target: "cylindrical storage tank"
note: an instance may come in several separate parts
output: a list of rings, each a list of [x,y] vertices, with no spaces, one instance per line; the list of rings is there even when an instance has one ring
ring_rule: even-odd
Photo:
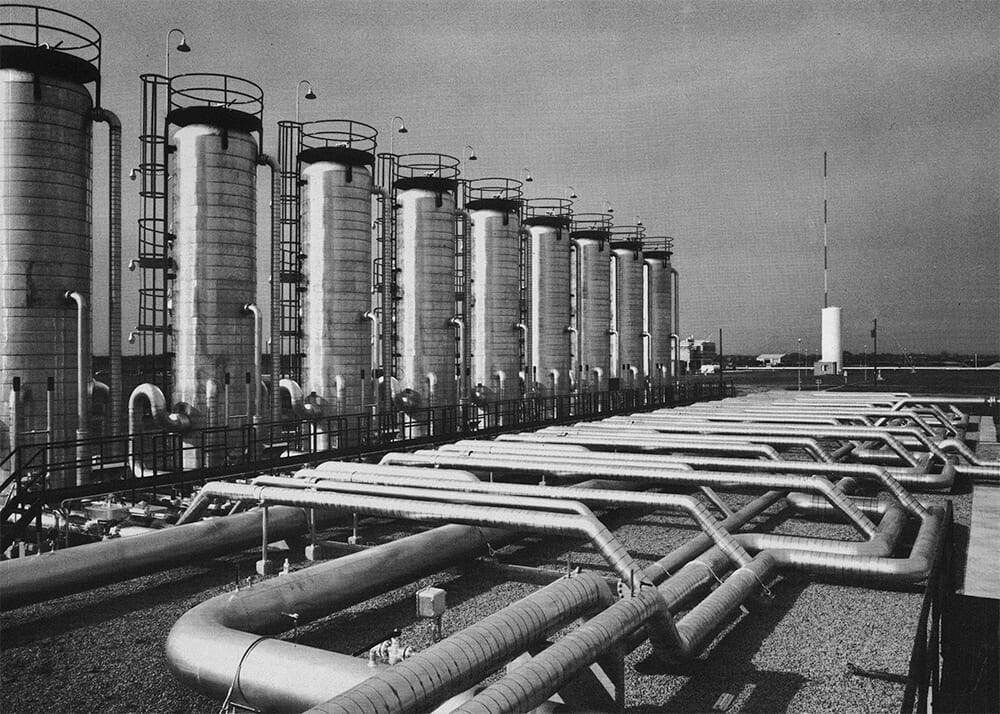
[[[632,226],[617,226],[612,230],[611,247],[614,263],[614,298],[612,304],[614,332],[612,339],[613,352],[612,373],[619,377],[622,386],[631,389],[645,389],[644,357],[643,270],[642,238],[644,231],[643,226]]]
[[[299,155],[304,183],[301,194],[301,245],[306,289],[302,297],[302,322],[303,342],[302,385],[305,395],[313,394],[324,415],[351,414],[361,411],[363,398],[370,399],[372,352],[372,323],[365,315],[371,310],[372,212],[371,198],[376,130],[367,125],[345,119],[306,123],[302,129],[302,150]]]
[[[173,134],[173,198],[174,254],[178,272],[173,290],[173,329],[175,350],[173,402],[183,404],[194,430],[223,425],[221,399],[227,373],[241,376],[254,370],[254,320],[248,318],[243,307],[256,299],[256,173],[259,150],[253,133],[261,130],[262,91],[255,85],[240,78],[189,73],[171,79],[168,124],[177,127]],[[220,463],[225,455],[209,436],[196,435],[185,447],[184,464],[187,469]],[[237,389],[232,391],[229,408],[231,413],[252,413],[255,409]]]
[[[821,325],[821,341],[822,361],[834,365],[833,371],[838,374],[842,371],[843,361],[841,338],[841,307],[827,307],[822,310]]]
[[[539,198],[527,200],[524,224],[528,228],[529,334],[529,377],[538,393],[543,396],[567,394],[571,388],[570,372],[572,365],[572,333],[571,244],[569,232],[572,201],[560,198]]]
[[[396,265],[398,290],[396,308],[397,402],[401,408],[426,407],[454,404],[457,398],[456,375],[457,331],[453,320],[456,310],[455,259],[456,224],[456,195],[459,159],[439,154],[407,154],[399,157],[394,185],[397,195]]]
[[[91,240],[92,122],[93,101],[86,84],[99,81],[100,33],[89,24],[64,12],[18,5],[5,9],[0,22],[0,319],[0,462],[14,446],[75,439],[88,426],[78,424],[77,306],[64,297],[69,290],[81,294],[90,310],[92,245]],[[73,467],[50,471],[48,488],[59,488],[77,483]],[[49,461],[73,463],[73,450],[49,454]],[[13,462],[0,466],[0,475],[9,475]],[[88,330],[84,359],[89,362],[90,338]],[[17,394],[13,394],[14,379],[21,385]],[[51,413],[46,405],[51,387]]]
[[[673,239],[669,237],[643,237],[643,258],[646,265],[646,293],[648,345],[647,371],[653,384],[661,386],[667,383],[671,374],[672,352],[671,334],[673,333],[672,314],[671,261]]]
[[[577,283],[575,287],[577,336],[578,344],[577,361],[581,368],[581,388],[593,391],[608,390],[610,373],[610,339],[611,315],[610,278],[611,269],[609,252],[607,245],[611,229],[611,217],[607,213],[592,214],[577,214],[573,217],[570,236],[577,248],[576,267]]]
[[[465,207],[470,217],[469,306],[467,316],[470,339],[470,379],[476,399],[491,401],[521,398],[519,378],[521,367],[519,322],[521,317],[520,294],[520,211],[521,181],[504,178],[482,178],[469,182]]]

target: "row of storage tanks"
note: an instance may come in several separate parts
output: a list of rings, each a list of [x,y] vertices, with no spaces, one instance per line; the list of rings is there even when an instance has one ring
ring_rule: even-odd
[[[375,281],[391,281],[395,320],[389,323],[396,367],[393,389],[399,407],[448,405],[464,397],[483,400],[521,397],[524,392],[559,395],[575,389],[605,390],[613,377],[636,389],[671,377],[672,287],[669,238],[643,242],[641,227],[615,228],[606,214],[573,215],[568,199],[521,199],[520,182],[504,179],[460,180],[457,160],[443,155],[390,156],[382,187],[375,186],[375,130],[353,121],[301,124],[296,157],[301,183],[302,391],[313,404],[312,415],[357,413],[373,395],[363,376],[379,364]],[[86,84],[96,83],[99,104],[100,35],[91,42],[65,52],[39,40],[19,41],[12,22],[0,31],[0,216],[0,369],[7,398],[0,401],[0,459],[19,442],[86,437],[85,402],[94,386],[88,379],[92,280],[92,123],[111,114],[95,106]],[[169,111],[171,255],[176,271],[170,298],[175,357],[172,401],[196,427],[220,426],[219,392],[230,376],[253,372],[260,336],[244,316],[256,293],[257,169],[272,161],[260,154],[262,93],[241,93],[242,100],[216,101],[218,85],[256,86],[216,75],[184,75],[171,79]],[[456,229],[465,217],[467,251],[464,315],[456,315]],[[395,221],[395,274],[373,277],[373,262],[388,222]],[[226,412],[260,413],[259,390],[234,391]],[[463,339],[468,339],[465,388],[455,361]],[[49,29],[77,18],[51,10]],[[241,112],[241,102],[261,110]]]

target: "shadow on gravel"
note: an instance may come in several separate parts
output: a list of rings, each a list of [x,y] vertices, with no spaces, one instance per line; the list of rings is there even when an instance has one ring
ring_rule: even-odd
[[[3,619],[5,623],[0,632],[4,650],[26,646],[60,634],[101,624],[124,616],[143,611],[159,603],[172,602],[201,594],[207,589],[234,582],[237,562],[244,573],[253,572],[253,559],[248,559],[244,562],[233,560],[213,560],[200,564],[198,572],[191,572],[180,577],[161,574],[145,576],[148,581],[138,590],[136,586],[140,578],[113,584],[5,613]]]
[[[723,710],[770,712],[785,711],[791,699],[808,681],[797,673],[758,670],[753,660],[761,645],[793,607],[809,582],[783,578],[772,586],[773,599],[765,603],[748,603],[749,613],[735,621],[730,619],[712,644],[696,659],[666,666],[649,657],[634,664],[638,678],[660,679],[667,696],[658,702],[629,710],[639,712],[663,711],[680,712],[710,712],[722,694],[730,694],[739,705]],[[678,689],[676,677],[687,678],[686,682]]]

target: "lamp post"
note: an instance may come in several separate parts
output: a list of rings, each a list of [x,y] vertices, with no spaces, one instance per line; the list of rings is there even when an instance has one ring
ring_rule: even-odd
[[[801,338],[797,338],[797,359],[798,365],[796,370],[797,376],[797,383],[798,391],[801,391],[801,372],[803,361],[803,357],[801,351]]]
[[[530,169],[525,166],[522,170],[523,181],[527,183],[528,182],[532,182],[533,180]]]
[[[472,146],[467,144],[464,148],[465,155],[463,161],[463,175],[467,174],[467,163],[470,161],[474,161],[479,160]]]
[[[308,100],[314,100],[318,97],[314,92],[310,82],[304,79],[298,82],[296,89],[295,120],[298,124],[300,120],[300,99],[303,97]],[[301,96],[300,91],[304,83],[308,88],[305,94]]]
[[[605,213],[612,214],[614,213],[614,210],[610,202],[606,201],[604,203],[605,209]]]
[[[393,140],[394,136],[393,127],[397,119],[399,122],[399,126],[398,133],[403,134],[409,133],[405,126],[403,118],[397,115],[390,120],[389,141],[389,153],[393,155]]]
[[[186,53],[191,51],[191,47],[187,44],[184,32],[177,28],[171,28],[166,35],[165,50],[165,75],[168,80],[170,76],[169,62],[170,56],[170,39],[173,33],[179,33],[181,37],[181,41],[175,48],[178,52]]]
[[[573,186],[568,186],[568,195],[569,199],[574,199],[578,198],[578,195],[577,195]]]

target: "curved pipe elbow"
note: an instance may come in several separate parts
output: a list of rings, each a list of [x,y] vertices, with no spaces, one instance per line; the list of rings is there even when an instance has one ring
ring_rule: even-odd
[[[92,110],[91,116],[94,121],[107,123],[112,131],[121,131],[122,125],[118,116],[112,111],[102,107],[97,107]]]
[[[139,402],[144,401],[148,405],[151,415],[155,423],[171,432],[180,433],[188,431],[192,426],[190,417],[182,412],[167,412],[165,397],[159,387],[150,383],[144,383],[136,387],[130,395],[128,406],[130,418],[129,430],[130,436],[135,434],[139,431],[138,412]]]
[[[319,405],[305,402],[301,386],[295,381],[289,378],[282,378],[279,383],[279,389],[282,394],[286,394],[289,398],[293,413],[298,417],[311,420],[322,418],[323,414],[322,407]]]

